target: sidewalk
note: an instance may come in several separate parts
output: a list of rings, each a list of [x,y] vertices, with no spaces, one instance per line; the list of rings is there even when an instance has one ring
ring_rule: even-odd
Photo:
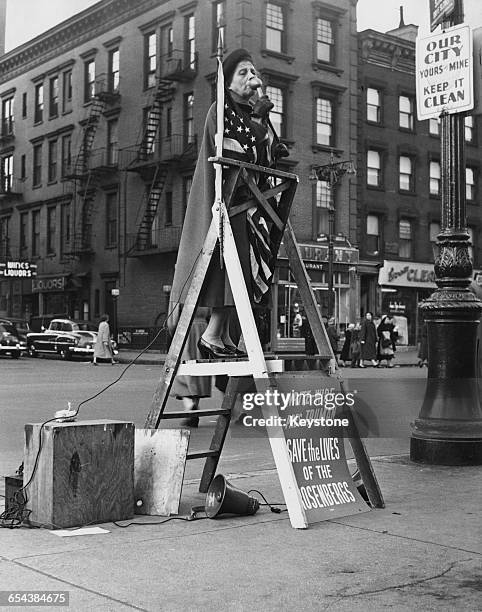
[[[3,589],[70,591],[70,608],[73,612],[138,610],[159,611],[242,611],[333,610],[338,612],[435,610],[439,611],[480,610],[480,566],[482,551],[479,514],[482,501],[479,467],[435,467],[412,464],[405,454],[371,458],[387,508],[311,525],[308,530],[292,530],[286,514],[273,514],[263,507],[255,516],[137,526],[121,529],[112,524],[104,524],[110,533],[94,536],[60,538],[46,530],[1,530],[0,583]],[[241,490],[259,489],[270,502],[282,502],[277,473],[272,469],[244,472],[246,458],[240,458],[237,473],[230,474],[220,469]],[[197,481],[185,482],[181,513],[188,513],[191,506],[204,503],[204,496],[197,493]],[[151,523],[163,520],[158,517],[135,517],[136,522]]]

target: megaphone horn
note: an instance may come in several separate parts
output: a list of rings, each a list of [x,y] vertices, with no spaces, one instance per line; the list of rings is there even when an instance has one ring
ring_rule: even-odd
[[[259,508],[259,501],[255,498],[250,496],[245,492],[230,484],[223,475],[218,474],[211,483],[206,496],[205,507],[206,515],[210,518],[215,518],[223,514],[246,515],[254,515]]]

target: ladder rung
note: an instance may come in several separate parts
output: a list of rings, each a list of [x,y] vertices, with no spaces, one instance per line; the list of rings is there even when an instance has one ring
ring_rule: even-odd
[[[220,451],[219,449],[217,450],[212,450],[200,451],[189,453],[188,453],[186,458],[187,460],[208,457],[213,457],[218,456],[220,455]]]
[[[192,411],[186,411],[164,412],[161,418],[164,419],[179,419],[195,417],[201,417],[221,415],[229,414],[230,410],[218,408],[220,409],[207,409]]]

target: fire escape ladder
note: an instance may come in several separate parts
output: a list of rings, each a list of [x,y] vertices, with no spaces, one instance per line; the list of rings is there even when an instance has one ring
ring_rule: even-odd
[[[146,203],[143,216],[137,233],[136,248],[141,251],[149,248],[151,241],[151,233],[154,220],[158,211],[160,199],[162,195],[168,172],[168,168],[164,166],[158,165],[155,175],[146,198]]]
[[[90,108],[90,112],[86,122],[83,127],[82,141],[74,164],[74,178],[82,178],[86,171],[89,158],[91,152],[97,129],[99,119],[105,108],[105,101],[97,96],[93,96]]]

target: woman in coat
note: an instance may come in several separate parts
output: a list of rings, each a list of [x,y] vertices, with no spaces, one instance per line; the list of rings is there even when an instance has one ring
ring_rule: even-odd
[[[244,49],[235,49],[223,62],[225,97],[223,156],[268,167],[272,165],[271,147],[274,136],[268,125],[268,114],[273,105],[266,96],[258,96],[257,91],[262,84],[253,65],[249,52]],[[215,196],[215,173],[213,164],[207,159],[215,155],[216,107],[215,102],[208,111],[203,138],[190,192],[171,292],[171,303],[183,304],[190,284],[189,279],[193,272],[212,219],[212,208]],[[254,205],[230,219],[244,277],[253,304],[262,304],[270,285],[277,253],[270,252],[269,235],[269,223]],[[199,341],[199,348],[205,358],[224,358],[240,354],[229,336],[229,321],[234,303],[227,278],[219,263],[218,246],[214,251],[198,304],[211,308],[211,316],[207,327]],[[253,197],[246,187],[240,186],[235,193],[233,200],[237,205]]]
[[[365,367],[364,362],[366,360],[371,360],[373,366],[377,365],[376,357],[377,353],[376,349],[377,337],[377,333],[375,325],[372,319],[372,312],[367,312],[361,324],[360,335],[361,352],[360,365],[361,368]]]
[[[384,315],[377,329],[378,342],[377,349],[377,357],[379,361],[379,367],[384,359],[386,360],[388,369],[394,367],[392,361],[393,360],[396,348],[396,340],[398,336],[393,321],[389,315]]]
[[[109,315],[105,314],[101,316],[96,341],[94,346],[93,365],[98,366],[97,359],[110,359],[112,364],[115,364],[113,351],[110,334],[110,328],[108,323],[109,319]]]
[[[340,355],[340,365],[345,366],[347,362],[351,359],[351,355],[350,348],[351,344],[352,332],[355,326],[353,323],[349,323],[345,331],[345,337],[343,346]]]

